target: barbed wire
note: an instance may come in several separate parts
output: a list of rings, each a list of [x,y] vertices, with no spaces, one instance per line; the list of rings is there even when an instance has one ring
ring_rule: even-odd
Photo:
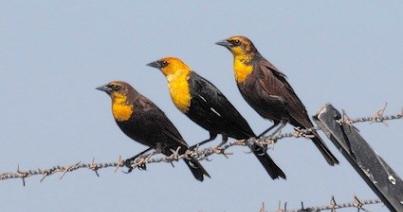
[[[215,155],[222,155],[228,157],[233,153],[225,151],[234,146],[250,146],[254,143],[266,148],[269,148],[281,139],[293,137],[296,138],[310,138],[313,130],[321,130],[315,127],[316,128],[304,129],[299,129],[297,128],[292,132],[277,135],[273,137],[267,136],[258,139],[252,138],[244,140],[237,140],[228,142],[222,146],[214,146],[201,149],[197,147],[191,150],[187,150],[184,154],[179,154],[179,149],[172,151],[172,155],[168,156],[161,156],[157,157],[155,152],[143,155],[135,159],[131,164],[131,168],[135,168],[144,169],[146,164],[166,162],[174,166],[173,162],[186,158],[194,158],[201,160],[211,161],[210,156]],[[60,180],[68,173],[81,169],[88,169],[95,172],[98,177],[99,175],[98,171],[101,169],[114,168],[116,173],[120,168],[125,167],[125,162],[120,155],[117,161],[98,163],[93,158],[92,162],[88,163],[77,162],[73,164],[61,166],[62,165],[57,165],[50,168],[41,169],[21,170],[18,164],[16,172],[8,172],[0,173],[0,181],[3,181],[11,179],[21,179],[24,187],[26,183],[26,178],[39,175],[42,176],[40,183],[48,177],[57,173],[61,173]],[[354,124],[367,122],[374,123],[385,123],[387,121],[402,119],[403,117],[403,110],[397,114],[385,115],[386,103],[385,106],[370,116],[361,117],[352,119],[343,112],[342,118],[338,121],[349,124]]]
[[[369,211],[364,206],[379,204],[383,204],[381,200],[377,199],[372,199],[362,200],[356,196],[353,197],[353,200],[349,202],[337,203],[333,195],[330,201],[329,204],[320,206],[316,206],[304,207],[304,203],[302,201],[301,203],[301,207],[299,208],[291,209],[287,209],[287,203],[286,201],[283,205],[280,201],[278,208],[275,212],[317,212],[329,210],[333,212],[337,211],[335,209],[355,208],[359,211]],[[264,203],[259,211],[260,212],[266,212]]]

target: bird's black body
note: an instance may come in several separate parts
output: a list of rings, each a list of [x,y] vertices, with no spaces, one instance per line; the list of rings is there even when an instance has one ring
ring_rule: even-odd
[[[191,103],[189,109],[185,114],[192,120],[199,125],[210,132],[211,135],[221,134],[225,137],[231,137],[237,139],[247,139],[252,137],[256,137],[254,133],[247,122],[242,116],[223,94],[210,82],[199,75],[196,72],[192,71],[188,79],[191,96]],[[269,175],[274,179],[279,177],[286,178],[284,172],[279,168],[265,151],[263,147],[256,145],[250,146],[255,155],[265,168]]]
[[[135,109],[135,113],[129,120],[125,121],[116,121],[116,122],[120,128],[126,135],[144,145],[146,145],[155,149],[160,148],[163,154],[169,155],[171,154],[170,149],[175,150],[180,146],[183,153],[187,148],[187,144],[186,144],[178,131],[170,121],[160,109],[156,107],[153,103],[142,96],[138,96],[132,103]]]
[[[191,104],[188,111],[185,114],[192,120],[210,132],[216,134],[220,134],[237,139],[244,139],[256,136],[247,122],[242,116],[221,92],[210,82],[193,71],[192,71],[189,78],[189,82],[191,97]]]
[[[115,118],[116,122],[122,131],[130,138],[144,145],[160,150],[162,154],[169,156],[180,147],[179,154],[184,154],[188,148],[187,144],[184,140],[179,132],[173,124],[167,117],[164,112],[157,107],[153,102],[140,94],[133,88],[129,85],[119,81],[123,86],[127,87],[124,93],[127,99],[127,104],[133,107],[133,112],[128,120],[120,121]],[[203,181],[205,175],[209,177],[208,173],[196,159],[184,159],[185,163],[187,164],[195,178],[200,181]]]

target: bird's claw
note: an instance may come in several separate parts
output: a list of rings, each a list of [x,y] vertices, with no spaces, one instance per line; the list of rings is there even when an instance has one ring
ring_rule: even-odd
[[[124,166],[128,168],[128,171],[123,173],[128,174],[132,172],[134,168],[133,169],[132,162],[135,160],[129,159],[128,159],[124,161]]]
[[[141,163],[143,164],[140,164],[136,167],[139,169],[145,171],[147,170],[147,167],[145,163]]]
[[[295,127],[297,128],[294,128],[294,132],[293,133],[295,137],[297,137],[312,138],[316,136],[312,134],[312,130],[310,129],[303,129],[299,127]]]
[[[124,166],[128,168],[128,171],[123,173],[129,174],[134,170],[134,166],[135,164],[133,162],[136,160],[134,159],[128,159],[124,161]],[[141,162],[140,162],[136,164],[136,166],[138,169],[142,170],[146,170],[147,168],[145,163]]]
[[[214,152],[218,154],[222,154],[224,157],[228,158],[228,154],[229,155],[233,154],[229,152],[225,152],[226,149],[222,147],[218,146],[217,146],[215,147],[214,148]]]

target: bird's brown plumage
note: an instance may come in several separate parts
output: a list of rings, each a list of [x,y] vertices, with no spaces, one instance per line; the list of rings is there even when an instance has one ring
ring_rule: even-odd
[[[246,36],[234,36],[216,44],[224,46],[231,51],[234,57],[234,72],[238,87],[242,95],[251,107],[255,109],[262,117],[273,121],[276,126],[281,122],[285,123],[288,122],[297,127],[304,128],[311,128],[313,125],[302,102],[286,79],[286,75],[281,72],[260,54],[252,42]],[[313,131],[314,137],[311,139],[320,151],[330,165],[338,164],[338,160],[330,151],[321,139],[317,132]]]

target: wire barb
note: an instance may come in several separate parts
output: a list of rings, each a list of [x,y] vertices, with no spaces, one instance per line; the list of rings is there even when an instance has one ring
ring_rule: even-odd
[[[97,177],[101,177],[100,176],[98,172],[99,166],[95,163],[95,159],[94,157],[89,168],[90,169],[95,173]]]
[[[249,146],[256,144],[267,149],[268,146],[272,146],[280,140],[286,138],[294,137],[295,138],[309,138],[313,130],[321,130],[317,128],[303,129],[295,129],[295,132],[291,132],[274,136],[272,137],[268,136],[257,139],[253,138],[244,140],[236,140],[228,142],[220,147],[216,146],[200,149],[200,147],[191,150],[187,150],[184,154],[179,154],[179,149],[173,150],[170,156],[155,157],[161,152],[159,150],[139,157],[130,163],[133,169],[137,168],[145,170],[146,164],[166,162],[173,164],[173,162],[183,159],[196,158],[194,159],[211,161],[210,155],[222,155],[227,158],[234,154],[226,150],[236,146]],[[57,173],[62,173],[60,180],[68,173],[81,169],[89,169],[99,176],[99,170],[109,168],[115,168],[114,172],[117,172],[120,168],[125,166],[125,162],[120,155],[116,162],[96,163],[94,158],[90,163],[83,163],[79,162],[72,165],[62,166],[58,165],[50,168],[44,169],[21,170],[18,164],[16,172],[8,172],[0,173],[0,181],[3,181],[11,179],[21,179],[24,187],[26,184],[26,178],[38,175],[42,176],[39,182],[43,182],[48,177]],[[375,113],[375,115],[353,119],[344,114],[343,117],[338,121],[340,122],[352,124],[368,122],[374,123],[383,123],[386,121],[403,119],[403,110],[396,114],[392,115],[384,115],[387,103],[383,108]],[[334,202],[334,209],[340,207]]]
[[[304,203],[302,201],[301,204],[301,208],[295,209],[287,209],[287,207],[285,203],[283,208],[281,208],[281,201],[279,204],[279,208],[278,206],[277,212],[317,212],[321,211],[330,210],[331,212],[335,212],[337,210],[335,209],[355,208],[359,211],[360,210],[365,211],[369,211],[363,207],[365,206],[379,204],[383,204],[381,203],[383,202],[378,199],[361,200],[356,196],[354,196],[352,201],[339,204],[336,204],[336,202],[334,197],[333,195],[331,199],[329,205],[304,207]]]

